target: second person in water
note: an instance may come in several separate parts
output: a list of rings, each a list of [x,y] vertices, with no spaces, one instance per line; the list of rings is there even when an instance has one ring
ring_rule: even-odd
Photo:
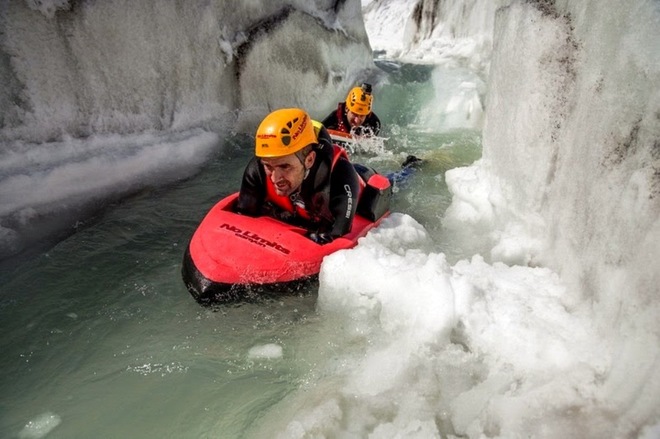
[[[345,101],[338,103],[336,110],[329,114],[322,122],[326,128],[360,136],[378,136],[381,126],[380,119],[372,110],[373,102],[372,87],[369,83],[364,83],[359,87],[354,87],[348,94]]]

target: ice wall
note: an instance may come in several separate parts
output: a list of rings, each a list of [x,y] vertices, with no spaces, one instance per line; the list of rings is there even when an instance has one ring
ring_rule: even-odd
[[[388,56],[412,62],[468,67],[477,72],[486,73],[490,60],[495,12],[499,7],[509,4],[511,0],[447,0],[443,1],[427,0],[408,1],[404,0],[379,1],[375,0],[362,0],[363,12],[369,19],[365,24],[375,51],[384,53]]]
[[[226,0],[204,1],[140,1],[114,0],[83,2],[82,1],[7,1],[1,4],[0,77],[4,86],[0,96],[0,140],[28,140],[38,142],[60,138],[64,133],[78,137],[102,132],[123,133],[139,132],[148,129],[183,129],[195,126],[215,126],[219,120],[230,117],[237,110],[301,104],[313,111],[338,88],[349,88],[363,69],[372,67],[371,54],[357,1],[332,1],[328,0],[271,2]],[[312,27],[311,35],[301,30]]]
[[[495,13],[498,7],[509,4],[510,0],[431,1],[427,0],[408,1],[404,0],[362,0],[365,26],[369,35],[371,45],[377,57],[418,64],[430,64],[435,66],[431,82],[434,90],[434,97],[420,109],[417,124],[421,130],[440,132],[455,129],[483,129],[483,101],[485,94],[485,83],[491,58]]]
[[[660,238],[660,6],[654,1],[608,1],[517,1],[497,12],[494,39],[495,43],[488,84],[482,160],[471,168],[448,172],[447,181],[456,194],[445,223],[450,227],[469,210],[473,213],[472,232],[464,220],[460,226],[490,245],[489,258],[513,264],[543,265],[557,270],[570,288],[562,297],[562,303],[571,314],[589,316],[613,349],[612,363],[603,368],[593,399],[602,417],[611,409],[618,413],[620,430],[611,434],[616,438],[633,434],[626,428],[656,419],[660,384]],[[468,201],[469,180],[474,188],[490,187],[488,198],[480,202]],[[479,229],[487,224],[496,224],[496,229]]]
[[[358,0],[296,0],[272,2],[229,0],[147,0],[138,2],[127,0],[79,1],[57,0],[16,0],[0,2],[0,205],[0,260],[63,229],[71,231],[93,208],[151,185],[162,185],[192,175],[221,148],[223,136],[230,132],[252,132],[267,111],[284,106],[300,106],[319,116],[336,103],[336,96],[366,77],[374,66]]]
[[[659,269],[660,156],[660,10],[654,2],[639,2],[633,9],[625,2],[611,1],[606,5],[594,2],[570,2],[552,7],[542,2],[517,3],[501,11],[497,21],[495,51],[490,79],[484,139],[483,165],[499,178],[506,190],[507,208],[524,218],[529,211],[540,214],[544,227],[533,231],[545,234],[545,248],[539,259],[560,269],[580,285],[585,295],[598,302],[613,294],[617,296],[635,284],[634,291],[652,293],[642,300],[656,299]],[[622,278],[622,271],[632,270],[640,284],[632,283]]]

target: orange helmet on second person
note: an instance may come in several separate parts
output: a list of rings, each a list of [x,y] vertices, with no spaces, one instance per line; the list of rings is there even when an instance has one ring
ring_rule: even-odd
[[[265,117],[257,129],[255,141],[255,155],[258,157],[280,157],[295,153],[307,146],[318,142],[314,129],[311,118],[304,110],[297,108],[287,108],[274,111]]]
[[[371,85],[365,83],[360,87],[354,87],[348,94],[346,100],[346,108],[353,113],[360,115],[368,115],[372,109],[372,104]]]

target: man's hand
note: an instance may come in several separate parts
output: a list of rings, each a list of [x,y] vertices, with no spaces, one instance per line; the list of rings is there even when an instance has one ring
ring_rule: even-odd
[[[331,233],[323,232],[308,232],[307,237],[316,243],[321,245],[326,244],[332,242],[334,238],[329,234]]]

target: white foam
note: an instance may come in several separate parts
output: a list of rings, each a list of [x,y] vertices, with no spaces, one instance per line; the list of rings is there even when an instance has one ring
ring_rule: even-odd
[[[281,345],[270,343],[271,344],[258,345],[253,347],[249,349],[248,354],[248,358],[253,359],[277,359],[283,357],[283,349]]]
[[[60,416],[51,412],[46,412],[29,421],[18,434],[19,439],[39,439],[46,436],[62,422]]]

